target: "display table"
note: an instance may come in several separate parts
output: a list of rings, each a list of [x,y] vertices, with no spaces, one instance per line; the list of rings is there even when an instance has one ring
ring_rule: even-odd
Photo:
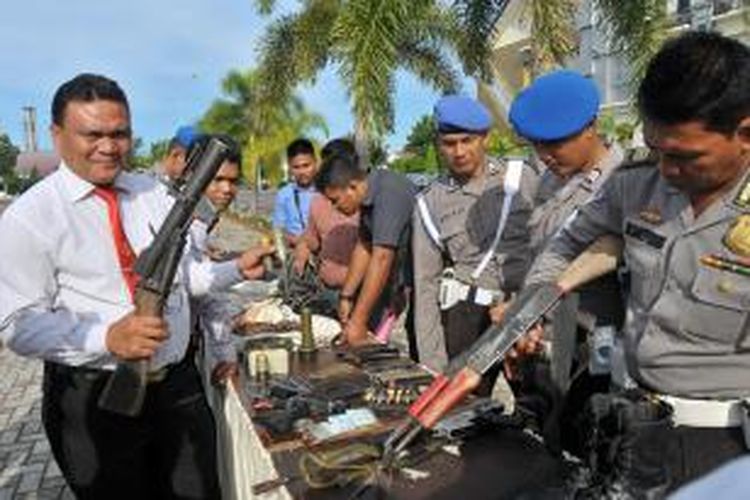
[[[562,498],[562,466],[560,461],[551,455],[536,438],[516,428],[497,428],[461,443],[458,456],[442,451],[431,454],[418,468],[429,475],[425,479],[407,479],[400,475],[366,491],[364,498],[469,498],[473,500],[507,498]],[[253,485],[283,477],[294,478],[299,475],[299,458],[306,450],[303,442],[286,442],[281,446],[266,446],[254,423],[243,379],[245,372],[241,370],[242,374],[223,388],[211,390],[209,396],[216,415],[220,454],[220,472],[225,499],[255,499],[252,490]],[[317,490],[308,488],[304,481],[293,479],[286,484],[256,497],[266,499],[311,498],[340,499],[349,498],[358,486]],[[292,370],[300,370],[299,365],[292,362]],[[332,359],[324,354],[322,359]]]

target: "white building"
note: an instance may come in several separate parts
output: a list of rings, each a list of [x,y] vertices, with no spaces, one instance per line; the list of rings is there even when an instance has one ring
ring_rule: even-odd
[[[505,121],[509,107],[514,95],[529,82],[528,64],[530,49],[531,13],[530,2],[523,0],[509,0],[497,24],[497,34],[493,42],[492,70],[495,81],[491,88],[480,88],[480,97],[490,105],[497,119]],[[619,113],[628,111],[632,91],[630,70],[623,56],[615,52],[600,13],[594,8],[595,0],[581,0],[576,21],[579,38],[579,53],[570,60],[568,66],[592,77],[597,83],[602,95],[603,107]],[[671,32],[692,28],[699,29],[711,29],[750,44],[749,7],[743,7],[743,0],[666,0]]]

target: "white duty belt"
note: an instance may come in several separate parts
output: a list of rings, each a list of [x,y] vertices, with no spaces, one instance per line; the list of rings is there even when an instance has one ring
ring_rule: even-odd
[[[447,269],[440,278],[439,295],[438,299],[441,310],[448,310],[460,301],[470,301],[475,304],[482,306],[489,306],[503,299],[503,294],[502,292],[479,287],[473,287],[455,278],[452,269]]]
[[[504,195],[503,203],[496,233],[492,243],[480,262],[471,275],[472,282],[475,282],[485,270],[496,251],[505,228],[509,214],[512,202],[520,187],[520,183],[524,164],[522,160],[510,160],[507,164],[508,166],[505,173],[503,189]],[[431,240],[441,251],[445,251],[445,246],[437,226],[434,222],[423,196],[419,194],[416,199],[417,206],[419,214],[425,229]]]
[[[748,417],[749,400],[726,400],[690,399],[667,395],[656,395],[658,399],[670,405],[673,410],[672,419],[675,426],[695,427],[718,428],[738,427],[746,425]]]

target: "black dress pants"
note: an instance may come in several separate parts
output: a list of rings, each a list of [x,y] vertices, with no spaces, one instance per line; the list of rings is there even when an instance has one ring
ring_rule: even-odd
[[[468,302],[462,301],[441,313],[444,331],[446,350],[450,361],[471,347],[474,343],[491,324],[488,307],[475,304]],[[476,393],[481,396],[489,396],[502,366],[498,363],[482,377],[482,381]]]
[[[142,414],[137,417],[127,417],[99,409],[96,402],[109,374],[102,371],[45,362],[42,419],[55,458],[66,480],[79,499],[217,499],[221,498],[216,467],[215,423],[206,401],[198,372],[189,355],[185,360],[171,368],[163,381],[149,384]]]

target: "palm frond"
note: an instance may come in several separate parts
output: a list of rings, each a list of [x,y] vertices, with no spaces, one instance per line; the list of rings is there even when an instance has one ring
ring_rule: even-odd
[[[290,94],[293,87],[298,81],[298,75],[292,60],[296,42],[295,35],[295,27],[296,17],[291,15],[283,17],[271,25],[261,41],[259,72],[261,76],[263,97],[265,101],[270,102],[283,100]]]
[[[491,49],[490,42],[498,19],[507,4],[507,0],[454,0],[452,4],[453,9],[457,16],[460,29],[459,36],[456,40],[456,48],[458,55],[464,66],[464,71],[469,75],[478,77],[486,80],[490,78],[490,68],[488,62],[490,58]]]
[[[644,73],[648,63],[661,46],[666,36],[667,21],[666,0],[630,0],[626,2],[615,0],[595,0],[595,4],[602,14],[604,23],[601,27],[608,30],[615,50],[623,52],[630,64],[632,71],[632,79],[634,83],[640,80]]]
[[[335,46],[339,49],[337,56],[341,64],[339,70],[352,101],[355,117],[372,137],[377,137],[391,130],[393,123],[393,109],[394,73],[399,64],[398,55],[399,36],[408,29],[408,24],[414,19],[409,17],[416,3],[408,0],[350,0],[338,19],[332,34]]]
[[[532,24],[531,28],[532,52],[531,70],[533,74],[537,74],[552,66],[562,65],[565,59],[576,51],[578,42],[575,26],[575,14],[579,3],[575,0],[530,0]]]
[[[330,51],[330,34],[332,26],[338,14],[340,0],[314,0],[309,3],[308,8],[297,14],[284,16],[272,24],[261,41],[260,50],[260,72],[263,83],[263,101],[272,102],[286,99],[296,85],[303,82],[311,82],[322,68],[327,65]]]
[[[414,74],[423,82],[437,90],[445,93],[456,92],[460,87],[460,77],[453,64],[439,46],[429,41],[422,40],[403,44],[400,51],[401,65]]]
[[[293,55],[293,62],[300,77],[304,81],[312,81],[320,70],[328,64],[328,58],[332,41],[331,32],[341,9],[342,0],[310,0],[306,9],[299,14],[296,21],[294,30],[297,41]]]
[[[276,4],[276,0],[254,0],[254,3],[258,12],[263,15],[267,15],[271,14]]]

